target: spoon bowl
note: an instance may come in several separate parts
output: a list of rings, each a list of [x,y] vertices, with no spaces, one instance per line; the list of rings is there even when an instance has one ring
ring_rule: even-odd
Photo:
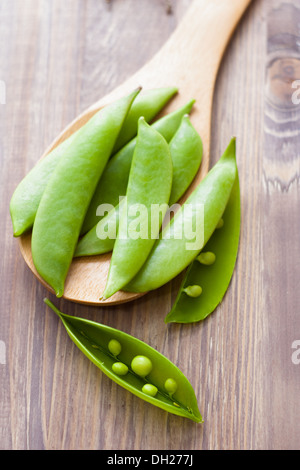
[[[120,98],[139,86],[146,90],[158,87],[176,86],[179,92],[164,109],[165,114],[179,108],[191,99],[195,99],[196,103],[191,114],[191,121],[201,136],[203,144],[203,155],[201,167],[192,184],[189,188],[181,202],[189,196],[206,174],[209,168],[210,138],[211,117],[214,87],[220,63],[227,45],[236,26],[251,0],[194,0],[178,27],[158,53],[136,73],[111,92],[96,102],[69,124],[47,149],[42,158],[88,121],[102,107]],[[145,294],[120,291],[107,300],[99,300],[105,287],[111,256],[111,252],[103,255],[77,258],[73,259],[66,281],[63,298],[72,301],[84,304],[97,305],[113,305],[127,302],[136,299]],[[19,243],[22,256],[33,273],[49,291],[54,292],[36,271],[32,258],[31,249],[31,232],[19,237]]]

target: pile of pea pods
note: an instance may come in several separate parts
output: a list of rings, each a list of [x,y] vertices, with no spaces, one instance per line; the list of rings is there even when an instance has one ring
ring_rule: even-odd
[[[240,197],[235,138],[231,139],[222,156],[182,205],[178,203],[191,184],[200,167],[202,158],[202,140],[188,117],[196,100],[192,99],[180,108],[159,118],[159,113],[178,91],[176,86],[143,91],[139,88],[100,110],[83,126],[38,162],[16,188],[11,199],[10,208],[14,236],[18,237],[31,230],[32,258],[37,271],[59,297],[63,297],[65,281],[73,258],[112,252],[111,260],[104,292],[99,292],[99,298],[106,299],[121,290],[133,292],[147,292],[155,290],[185,271],[184,278],[173,306],[164,322],[192,323],[205,319],[220,303],[229,285],[237,257],[240,229]],[[63,314],[46,298],[45,303],[60,317],[72,341],[111,379],[141,398],[171,413],[202,422],[193,388],[181,371],[165,357],[143,342],[118,330],[93,322]]]

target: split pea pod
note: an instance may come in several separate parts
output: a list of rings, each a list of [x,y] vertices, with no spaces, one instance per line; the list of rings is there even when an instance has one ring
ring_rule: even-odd
[[[34,265],[40,275],[53,289],[58,297],[63,295],[65,281],[73,256],[82,223],[88,206],[96,186],[111,153],[114,144],[132,103],[139,90],[136,90],[130,94],[103,108],[84,125],[81,129],[54,170],[42,196],[35,219],[32,232],[31,248]]]
[[[203,421],[199,410],[196,396],[192,386],[186,377],[171,361],[149,345],[138,339],[122,331],[85,319],[64,314],[55,307],[49,299],[44,299],[45,303],[56,313],[62,322],[69,336],[76,346],[107,376],[119,385],[145,401],[175,415],[187,418],[199,424]]]
[[[14,236],[18,237],[32,228],[38,206],[45,188],[56,166],[79,131],[77,131],[50,152],[34,166],[18,185],[13,194],[10,203],[10,211],[13,227]],[[118,148],[131,140],[136,133],[137,123],[138,118],[143,115],[147,121],[151,121],[177,92],[177,88],[173,87],[167,87],[163,88],[159,88],[139,93],[133,103],[128,113],[115,143],[112,153]]]
[[[202,142],[200,137],[196,130],[190,121],[188,115],[184,115],[182,119],[179,127],[169,144],[170,151],[173,165],[173,173],[172,186],[169,205],[174,205],[184,193],[190,185],[198,170],[201,163],[202,155]],[[75,257],[101,254],[109,252],[113,250],[114,245],[119,222],[119,204],[116,207],[111,209],[99,222],[80,239],[75,251]]]
[[[180,209],[162,231],[160,237],[156,242],[147,260],[137,275],[123,290],[135,292],[145,292],[158,288],[172,279],[189,266],[205,245],[214,231],[225,209],[236,177],[237,171],[235,152],[235,138],[233,138],[221,158],[195,189]]]
[[[97,186],[83,223],[81,231],[81,235],[85,234],[99,222],[100,218],[97,214],[97,210],[98,206],[105,203],[110,204],[115,207],[119,202],[119,197],[126,194],[127,187],[131,164],[137,138],[135,137],[110,159]],[[180,125],[182,117],[190,112],[196,100],[191,100],[177,110],[164,116],[158,120],[154,122],[151,126],[163,136],[168,143],[171,140]]]
[[[230,197],[223,215],[221,227],[215,229],[215,230],[200,254],[191,264],[188,269],[178,293],[177,297],[171,310],[165,319],[166,323],[172,322],[183,323],[187,323],[196,322],[204,319],[213,312],[224,296],[231,280],[235,265],[238,251],[240,228],[240,194],[238,172],[230,195]],[[191,297],[188,290],[190,286],[196,286],[201,289],[201,295],[195,297]]]
[[[170,150],[166,140],[142,118],[139,119],[137,142],[132,161],[125,201],[120,210],[119,227],[112,254],[107,281],[103,295],[103,299],[108,298],[121,289],[133,278],[146,260],[157,237],[165,214],[167,209],[171,191],[173,171]]]

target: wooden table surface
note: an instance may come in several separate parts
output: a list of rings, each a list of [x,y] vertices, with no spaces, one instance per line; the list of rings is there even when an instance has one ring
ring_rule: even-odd
[[[10,198],[16,186],[59,132],[81,112],[136,71],[159,50],[181,20],[191,0],[110,0],[0,0],[0,101],[1,210],[0,383],[0,449],[18,449],[107,450],[300,449],[300,267],[299,244],[300,222],[300,104],[300,10],[299,0],[254,0],[241,21],[224,55],[215,88],[211,133],[211,165],[218,159],[232,135],[237,135],[237,159],[240,173],[242,216],[240,247],[236,268],[228,291],[221,305],[204,322],[187,325],[165,325],[163,321],[175,298],[179,283],[177,279],[156,291],[128,304],[106,308],[89,307],[54,298],[34,277],[21,256],[17,240],[13,238],[9,209]],[[137,398],[108,379],[73,344],[55,315],[45,308],[43,299],[47,294],[64,312],[94,320],[120,329],[145,341],[171,359],[189,378],[195,390],[205,423],[199,424],[167,413]]]

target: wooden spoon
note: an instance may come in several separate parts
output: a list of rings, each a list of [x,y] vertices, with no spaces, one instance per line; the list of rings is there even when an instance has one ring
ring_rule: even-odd
[[[142,86],[145,90],[157,87],[172,86],[178,87],[179,93],[166,108],[165,113],[174,110],[186,103],[189,99],[196,98],[196,103],[190,119],[203,139],[203,158],[201,168],[194,181],[185,196],[186,198],[208,171],[209,167],[210,138],[211,116],[214,86],[218,70],[224,51],[237,24],[251,0],[194,0],[180,24],[162,48],[144,67],[107,95],[98,101],[79,116],[58,136],[42,157],[48,153],[85,123],[103,106],[127,94],[138,86]],[[64,298],[78,303],[98,305],[109,305],[127,302],[144,294],[139,294],[120,291],[105,301],[98,300],[105,286],[111,255],[109,253],[104,255],[78,258],[73,260],[65,284]],[[53,291],[38,274],[33,263],[31,253],[31,233],[19,237],[21,252],[27,264],[43,285]]]

